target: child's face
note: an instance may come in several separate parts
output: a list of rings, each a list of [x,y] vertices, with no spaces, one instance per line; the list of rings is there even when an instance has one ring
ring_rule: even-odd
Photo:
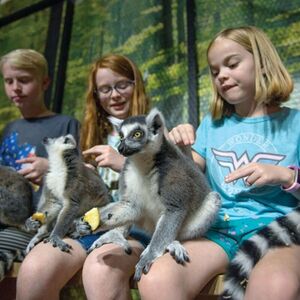
[[[127,78],[119,74],[114,72],[110,69],[106,68],[99,68],[96,74],[96,86],[98,98],[103,109],[110,115],[120,119],[124,119],[128,117],[129,113],[130,103],[132,99],[134,88],[134,84]],[[111,90],[112,86],[114,88]]]
[[[6,94],[11,101],[20,109],[25,108],[30,108],[36,105],[41,105],[43,102],[43,98],[44,92],[47,86],[46,80],[43,81],[37,77],[34,73],[27,70],[14,68],[7,63],[5,63],[2,68],[2,72],[4,80],[4,85]]]
[[[253,55],[239,44],[229,39],[218,37],[211,47],[208,54],[208,59],[212,74],[214,79],[214,83],[220,96],[229,103],[235,106],[236,111],[244,111],[253,107],[255,94],[255,67]]]

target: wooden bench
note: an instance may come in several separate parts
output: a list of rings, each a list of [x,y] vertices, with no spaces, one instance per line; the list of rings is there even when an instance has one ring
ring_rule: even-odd
[[[61,300],[82,300],[86,299],[82,288],[81,270],[69,281],[63,289],[61,293]],[[14,263],[12,270],[7,275],[5,279],[0,283],[0,290],[1,300],[15,300],[16,279],[21,263]],[[210,300],[217,299],[221,292],[223,287],[223,275],[219,275],[210,282],[209,283],[198,296],[195,300]],[[134,291],[135,299],[139,299],[137,291]],[[134,290],[136,287],[133,287]]]

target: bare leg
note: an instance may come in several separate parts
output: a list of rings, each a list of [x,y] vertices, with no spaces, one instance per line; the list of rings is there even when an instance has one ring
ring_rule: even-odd
[[[216,275],[224,271],[228,263],[228,259],[226,254],[221,247],[214,243],[206,240],[198,240],[196,241],[190,241],[183,243],[184,246],[188,252],[190,258],[190,262],[183,265],[177,264],[174,260],[168,253],[157,259],[151,267],[149,273],[142,276],[141,280],[138,284],[138,286],[142,299],[152,299],[157,300],[170,299],[175,300],[194,299],[211,279]]]
[[[126,254],[120,246],[113,244],[106,244],[93,250],[88,256],[84,264],[83,271],[83,282],[86,295],[89,300],[96,299],[116,299],[121,300],[130,299],[130,277],[134,274],[135,266],[139,259],[140,254],[144,249],[140,243],[134,240],[129,240],[132,250],[131,255]]]
[[[70,239],[65,239],[73,248],[70,253],[62,252],[59,248],[55,248],[50,244],[40,243],[29,252],[21,266],[17,280],[17,299],[22,300],[38,300],[42,299],[45,300],[49,299],[50,300],[59,299],[59,293],[62,288],[82,266],[86,257],[86,252],[77,241]]]
[[[245,300],[255,299],[256,300],[282,300],[280,299],[289,300],[293,300],[300,299],[300,246],[295,246],[291,247],[283,248],[269,251],[265,256],[255,267],[251,274],[246,291]]]

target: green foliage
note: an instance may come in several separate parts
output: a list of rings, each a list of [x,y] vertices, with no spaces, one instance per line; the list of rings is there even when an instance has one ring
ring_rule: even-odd
[[[91,63],[96,59],[106,53],[112,52],[126,55],[133,59],[140,68],[144,76],[147,91],[151,98],[154,106],[158,106],[168,117],[168,126],[171,127],[179,123],[188,121],[188,83],[186,9],[185,0],[142,0],[138,1],[126,0],[91,0],[87,1],[77,0],[75,4],[75,10],[64,97],[63,112],[74,116],[81,120],[84,114],[85,96],[87,85],[87,77]],[[300,78],[299,74],[300,66],[300,9],[297,0],[289,0],[282,2],[274,0],[214,0],[210,1],[202,0],[195,0],[196,6],[196,43],[198,63],[198,94],[200,110],[200,117],[208,111],[211,90],[208,69],[206,59],[206,49],[213,36],[222,29],[229,26],[250,25],[255,25],[265,30],[275,45],[288,69],[294,77],[296,82],[295,92],[292,96],[292,103],[299,103]],[[6,26],[0,32],[0,55],[15,48],[33,48],[42,52],[45,44],[50,8]],[[0,16],[8,14],[36,1],[29,0],[23,1],[10,0],[1,6]],[[1,100],[0,108],[7,108],[7,103]],[[1,99],[6,99],[2,86],[0,92]],[[1,124],[9,120],[1,118]]]
[[[24,0],[20,1],[14,0],[7,0],[2,2],[4,3],[0,5],[0,18],[8,15],[14,13],[19,10],[25,8],[30,5],[34,4],[40,1],[41,0]]]

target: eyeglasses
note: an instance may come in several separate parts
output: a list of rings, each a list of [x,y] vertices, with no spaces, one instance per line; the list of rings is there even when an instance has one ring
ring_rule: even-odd
[[[95,92],[99,97],[101,99],[106,99],[111,97],[113,89],[114,90],[116,90],[120,95],[124,95],[130,92],[132,88],[133,85],[135,84],[134,81],[126,80],[121,80],[123,81],[118,81],[114,86],[106,85],[101,86],[97,88],[95,88]]]

